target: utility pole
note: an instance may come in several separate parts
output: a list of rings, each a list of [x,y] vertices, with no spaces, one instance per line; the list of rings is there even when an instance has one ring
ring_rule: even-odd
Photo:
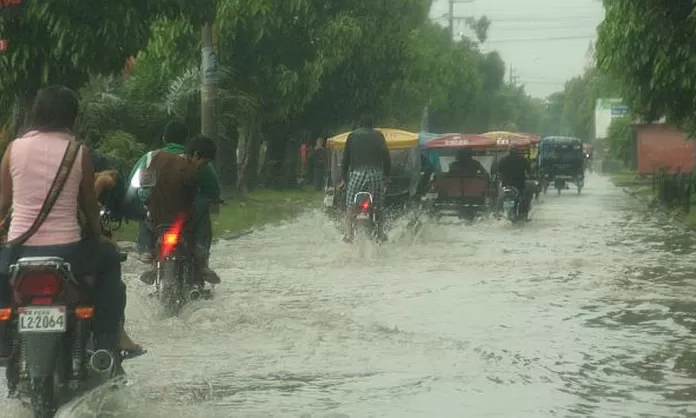
[[[518,78],[516,74],[515,76],[515,71],[511,64],[509,64],[509,70],[508,81],[510,85],[516,85],[517,83]]]
[[[214,33],[215,28],[214,25],[215,18],[213,16],[210,21],[206,22],[201,29],[202,52],[201,71],[201,133],[218,142],[218,136],[216,108],[216,102],[218,74],[218,64],[216,48],[216,41]],[[211,0],[214,8],[216,7],[215,0]]]
[[[448,15],[449,25],[448,25],[450,33],[452,39],[454,39],[454,24],[455,20],[460,21],[465,19],[463,18],[455,18],[454,13],[454,3],[472,3],[476,0],[448,0],[449,8]]]

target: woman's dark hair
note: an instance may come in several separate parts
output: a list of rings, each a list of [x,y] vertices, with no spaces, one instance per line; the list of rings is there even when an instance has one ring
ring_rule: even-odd
[[[197,155],[201,158],[215,160],[217,151],[217,146],[214,141],[210,138],[206,136],[202,135],[198,135],[187,143],[185,152],[188,156],[192,157]]]
[[[189,135],[189,131],[185,124],[179,121],[170,121],[165,127],[163,137],[164,143],[175,143],[181,145],[185,145],[187,139]]]
[[[79,99],[76,92],[64,86],[58,85],[54,85],[40,90],[33,104],[30,115],[30,129],[44,132],[59,131],[73,131],[79,110]]]

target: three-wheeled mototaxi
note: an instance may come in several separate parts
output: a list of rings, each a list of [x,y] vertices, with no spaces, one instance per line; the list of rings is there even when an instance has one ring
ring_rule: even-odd
[[[438,219],[444,216],[455,216],[461,219],[472,220],[489,212],[491,205],[492,184],[490,177],[490,173],[496,153],[496,139],[477,135],[450,134],[427,141],[423,146],[423,151],[437,158],[434,172],[430,178],[428,192],[421,198],[424,211],[434,218]],[[450,166],[462,150],[470,150],[472,157],[480,163],[486,171],[485,173],[462,173],[450,171]]]
[[[418,144],[418,134],[397,129],[383,128],[377,128],[385,137],[391,160],[391,172],[390,181],[386,186],[386,191],[384,204],[385,216],[385,229],[388,229],[390,222],[395,219],[405,215],[414,207],[414,202],[421,175],[421,156]],[[324,203],[324,210],[328,216],[337,221],[341,221],[345,218],[347,200],[346,189],[338,187],[343,180],[341,173],[343,152],[350,131],[330,138],[326,143],[329,150],[329,162],[330,172],[326,180]]]
[[[576,186],[578,195],[584,186],[585,154],[583,151],[583,144],[581,140],[574,137],[554,136],[550,136],[542,139],[539,145],[539,168],[541,175],[544,194],[552,183],[560,196],[562,190],[567,189],[570,182]]]

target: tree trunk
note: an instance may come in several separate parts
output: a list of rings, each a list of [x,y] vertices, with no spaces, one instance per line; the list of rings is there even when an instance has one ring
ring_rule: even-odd
[[[247,182],[246,186],[248,190],[253,190],[257,188],[259,175],[259,166],[261,146],[260,124],[255,124],[255,128],[252,137],[252,141],[250,142],[248,163],[246,168]]]
[[[252,114],[243,122],[240,128],[238,145],[237,184],[237,188],[243,193],[248,192],[250,184],[257,177],[260,140],[259,131],[259,119],[258,115]]]
[[[227,186],[236,186],[238,177],[237,172],[237,157],[238,131],[233,130],[232,133],[233,137],[223,138],[221,139],[219,152],[222,157],[218,159],[222,162],[219,168],[220,178],[221,183]]]

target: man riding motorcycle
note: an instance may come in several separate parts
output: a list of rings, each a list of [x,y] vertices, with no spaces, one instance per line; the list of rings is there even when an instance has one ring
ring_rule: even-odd
[[[383,204],[385,195],[385,184],[391,172],[391,159],[384,135],[374,128],[374,121],[372,116],[367,115],[362,118],[358,128],[350,133],[347,138],[343,155],[342,166],[342,182],[340,188],[344,187],[347,179],[346,208],[346,229],[343,241],[352,242],[353,238],[353,224],[356,216],[353,199],[358,192],[368,192],[372,194],[373,202],[377,209],[377,232],[380,240],[386,240],[386,235],[383,230],[384,218]]]
[[[212,224],[210,216],[210,207],[220,201],[221,190],[219,181],[212,163],[208,163],[203,166],[198,179],[197,190],[192,225],[196,235],[196,241],[204,246],[206,253],[209,253],[212,242]],[[183,155],[186,142],[189,132],[185,125],[175,120],[167,124],[163,137],[164,147],[160,150],[179,155]],[[153,261],[152,255],[156,239],[153,225],[147,220],[142,220],[139,225],[138,238],[138,250],[141,254],[141,260],[148,265]],[[126,193],[126,208],[130,214],[140,213],[141,218],[145,216],[143,201],[147,199],[147,193],[137,195],[133,193]],[[129,177],[128,184],[132,186],[134,178],[158,150],[144,154],[134,166]]]
[[[502,187],[514,187],[519,193],[520,198],[519,207],[520,212],[526,214],[528,210],[530,201],[526,188],[527,173],[530,169],[529,161],[520,153],[516,144],[510,144],[508,154],[499,160],[496,169],[500,178]]]
[[[200,135],[191,140],[187,145],[183,156],[163,150],[154,153],[149,164],[145,169],[145,175],[154,175],[155,180],[150,193],[148,204],[152,226],[172,224],[180,220],[184,221],[184,233],[189,234],[189,242],[195,242],[195,250],[196,264],[200,269],[199,273],[206,282],[213,284],[221,283],[219,276],[208,267],[209,255],[209,245],[206,239],[194,231],[195,211],[196,204],[195,199],[200,177],[204,175],[207,165],[214,160],[217,152],[217,147],[214,141],[207,137]],[[147,284],[153,284],[156,277],[156,266],[153,261],[152,268],[141,275],[141,280]]]

